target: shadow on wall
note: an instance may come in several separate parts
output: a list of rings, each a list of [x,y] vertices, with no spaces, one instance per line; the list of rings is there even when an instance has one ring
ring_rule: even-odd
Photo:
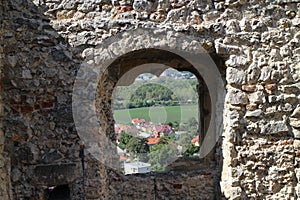
[[[4,122],[6,152],[11,156],[11,163],[6,167],[11,168],[11,185],[14,199],[41,199],[45,194],[44,187],[49,187],[54,184],[48,181],[57,180],[55,185],[66,184],[72,184],[79,185],[74,193],[73,199],[80,199],[82,194],[82,170],[76,170],[72,178],[62,173],[53,179],[51,171],[45,171],[46,177],[40,177],[34,173],[36,168],[51,165],[56,165],[61,169],[61,163],[72,163],[80,169],[81,161],[79,157],[80,147],[80,140],[77,135],[72,116],[72,87],[81,59],[75,55],[81,48],[72,49],[66,40],[59,35],[51,26],[49,17],[43,14],[48,8],[37,6],[30,0],[3,0],[1,3],[4,8],[1,46],[3,46],[4,60],[3,73],[4,95],[4,111],[6,115]],[[65,187],[59,186],[50,193],[50,199],[60,193]],[[66,196],[70,199],[70,190]],[[75,167],[66,169],[70,171]],[[66,170],[56,170],[61,172]]]

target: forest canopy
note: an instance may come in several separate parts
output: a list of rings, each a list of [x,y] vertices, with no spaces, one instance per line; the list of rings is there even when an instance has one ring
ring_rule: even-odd
[[[198,83],[196,79],[177,79],[166,77],[161,77],[147,82],[143,81],[135,81],[132,85],[128,86],[119,86],[115,88],[114,95],[114,109],[118,110],[119,109],[133,108],[148,107],[156,105],[170,106],[174,106],[184,104],[196,104],[198,100],[197,93],[197,85]]]

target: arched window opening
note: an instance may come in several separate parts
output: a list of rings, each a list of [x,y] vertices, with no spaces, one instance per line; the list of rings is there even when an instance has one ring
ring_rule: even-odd
[[[158,103],[152,99],[147,99],[147,92],[143,92],[144,97],[139,99],[135,97],[135,93],[126,98],[127,102],[123,101],[119,97],[115,98],[113,94],[116,87],[133,85],[135,92],[140,93],[152,88],[163,91],[174,97],[168,104],[178,102],[178,106],[188,106],[183,104],[197,100],[196,109],[192,109],[198,111],[198,115],[195,120],[197,134],[195,137],[186,139],[186,141],[193,140],[194,144],[200,147],[200,157],[201,155],[201,147],[205,138],[211,119],[211,100],[207,85],[198,70],[189,62],[180,56],[172,52],[159,49],[140,49],[142,50],[133,51],[123,55],[115,60],[103,71],[98,84],[97,96],[95,104],[97,116],[101,124],[101,129],[112,142],[117,146],[120,142],[122,134],[115,133],[116,126],[113,110],[119,113],[121,109],[132,107],[131,108],[149,105],[148,110],[148,117],[151,117],[151,113],[160,113],[159,117],[152,117],[156,119],[161,118],[165,119],[165,109],[160,109],[168,103],[161,101],[163,96],[157,98]],[[152,84],[139,86],[134,83],[136,79],[152,79],[154,75],[158,77],[162,74],[168,73],[167,68],[177,70],[178,76],[185,76],[196,80],[196,84],[193,86],[195,91],[194,94],[196,97],[191,99],[187,98],[185,103],[179,101],[180,95],[161,84]],[[152,147],[148,149],[147,145],[141,145],[146,143],[148,144],[156,143],[158,134],[153,136],[149,142],[147,138],[139,137],[132,137],[128,134],[124,134],[122,139],[127,143],[132,138],[132,142],[131,149],[140,155],[138,156],[135,155],[129,159],[136,161],[137,166],[135,170],[145,163],[141,161],[147,160],[144,155],[151,151]],[[178,145],[170,145],[164,149],[166,152],[172,150],[174,156],[165,156],[164,151],[161,152],[161,157],[164,162],[153,170],[160,171],[164,170],[172,164],[180,160],[177,153],[181,149],[177,149]],[[130,124],[134,118],[141,118],[148,122],[145,118],[136,116],[129,112],[123,120]],[[128,159],[124,154],[119,158],[116,147],[114,160],[124,163]],[[169,127],[179,126],[175,120],[163,121],[171,124],[160,124]],[[216,134],[211,132],[209,140],[215,141]],[[184,117],[181,112],[181,122],[187,121],[188,117]],[[213,160],[214,154],[205,154],[211,157],[207,160]],[[160,140],[161,146],[170,141]],[[122,147],[118,148],[119,154],[123,154]],[[204,150],[204,152],[211,151],[213,153],[214,149],[209,150],[210,147]],[[181,155],[186,151],[182,150]],[[185,126],[190,127],[193,125],[186,125]],[[180,82],[179,78],[175,81]],[[134,148],[138,146],[141,148]],[[172,166],[169,168],[172,170]]]

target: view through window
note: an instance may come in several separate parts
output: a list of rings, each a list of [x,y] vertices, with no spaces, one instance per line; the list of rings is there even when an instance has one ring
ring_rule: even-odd
[[[180,72],[172,68],[168,68],[158,77],[152,74],[147,73],[139,75],[131,85],[127,86],[119,86],[115,88],[113,105],[115,124],[115,132],[117,139],[118,153],[122,169],[125,174],[132,174],[165,171],[170,163],[181,157],[197,157],[199,150],[199,115],[198,94],[197,90],[198,84],[198,80],[195,75],[189,72]]]

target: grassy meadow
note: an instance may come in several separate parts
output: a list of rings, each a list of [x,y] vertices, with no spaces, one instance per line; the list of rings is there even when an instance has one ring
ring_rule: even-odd
[[[183,105],[179,106],[166,106],[154,107],[156,106],[139,108],[128,109],[118,110],[114,110],[114,118],[117,124],[129,124],[133,118],[143,118],[147,121],[150,121],[156,123],[164,123],[177,121],[178,122],[187,122],[190,118],[194,118],[193,117],[197,119],[198,115],[198,109],[197,105]]]

